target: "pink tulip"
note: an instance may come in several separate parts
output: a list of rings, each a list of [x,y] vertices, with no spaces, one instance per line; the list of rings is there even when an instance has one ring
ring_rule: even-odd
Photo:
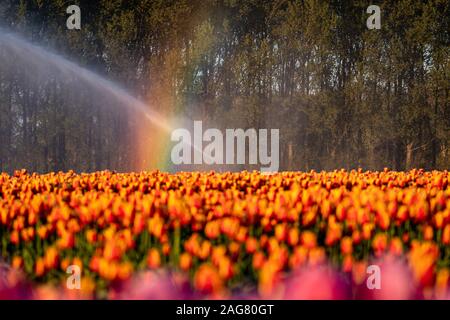
[[[318,267],[311,267],[297,271],[286,280],[286,287],[284,297],[285,299],[294,300],[340,300],[349,298],[349,293],[348,286],[342,277],[333,269],[327,266],[320,266]]]

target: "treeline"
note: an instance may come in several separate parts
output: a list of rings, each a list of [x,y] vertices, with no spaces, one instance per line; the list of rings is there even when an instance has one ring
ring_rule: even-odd
[[[380,1],[302,0],[272,1],[250,0],[104,0],[94,1],[28,0],[0,0],[0,21],[5,30],[11,30],[40,45],[55,48],[64,55],[120,84],[135,95],[167,115],[181,115],[194,119],[201,119],[212,126],[227,128],[280,128],[280,170],[297,170],[349,168],[381,169],[386,166],[399,171],[415,167],[446,169],[450,168],[450,110],[449,101],[450,77],[449,30],[450,3],[445,0],[392,0]],[[14,73],[10,63],[0,63],[0,172],[23,168],[36,171],[68,170],[89,171],[108,168],[122,171],[143,169],[133,152],[133,123],[121,108],[111,112],[100,102],[76,94],[68,95],[66,87],[57,80],[27,83],[27,69],[18,65]],[[82,16],[82,29],[77,31],[66,29],[66,7],[78,3]],[[381,30],[368,30],[366,8],[373,3],[381,7]]]

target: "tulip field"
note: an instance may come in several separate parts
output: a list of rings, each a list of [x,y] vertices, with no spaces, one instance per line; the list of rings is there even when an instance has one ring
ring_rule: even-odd
[[[171,174],[158,171],[125,174],[106,171],[87,174],[66,173],[30,174],[24,171],[0,175],[0,298],[35,299],[190,299],[220,298],[267,299],[450,299],[450,172],[414,170],[406,172],[385,171],[284,172],[269,175],[256,172],[222,173],[191,172]],[[381,269],[381,289],[373,290],[367,287],[367,268],[375,264]],[[68,266],[77,265],[81,271],[80,289],[67,288]]]

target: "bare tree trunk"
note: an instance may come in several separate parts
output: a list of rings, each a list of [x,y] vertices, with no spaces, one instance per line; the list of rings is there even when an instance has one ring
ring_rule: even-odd
[[[411,142],[407,144],[406,149],[406,154],[405,169],[407,170],[411,169],[412,161],[413,143]]]
[[[291,170],[294,166],[293,159],[294,161],[293,156],[294,152],[293,151],[293,144],[291,141],[288,145],[288,169]]]

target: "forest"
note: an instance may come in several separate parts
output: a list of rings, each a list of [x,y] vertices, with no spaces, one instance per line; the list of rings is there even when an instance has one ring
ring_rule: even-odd
[[[333,0],[127,0],[70,1],[60,0],[0,0],[0,32],[12,32],[44,48],[48,48],[118,84],[133,95],[167,116],[181,116],[222,128],[280,129],[280,170],[324,170],[360,168],[379,171],[386,167],[396,170],[419,168],[447,170],[450,166],[450,24],[450,2],[443,0],[418,1],[414,0],[355,1]],[[152,169],[143,166],[133,150],[136,137],[133,132],[134,121],[127,111],[119,108],[109,113],[108,98],[91,99],[87,87],[80,88],[57,77],[31,82],[26,66],[15,64],[0,43],[0,172],[10,172],[23,168],[33,172],[68,171],[89,172],[106,169],[125,171]],[[81,30],[70,30],[66,28],[67,7],[74,4],[81,8]],[[381,10],[381,29],[367,29],[367,6],[377,4]]]

